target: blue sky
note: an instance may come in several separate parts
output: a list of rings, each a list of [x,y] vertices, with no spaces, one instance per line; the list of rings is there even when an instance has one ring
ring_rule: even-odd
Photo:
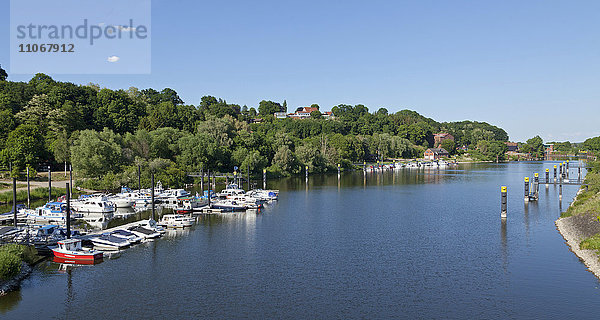
[[[256,106],[260,100],[288,101],[288,108],[318,103],[325,111],[338,104],[365,104],[372,112],[383,106],[392,112],[408,108],[439,121],[475,120],[488,122],[506,129],[512,141],[523,141],[538,134],[546,141],[559,140],[582,141],[589,137],[600,135],[600,92],[599,88],[600,70],[600,2],[596,1],[242,1],[176,1],[152,0],[152,70],[150,75],[51,75],[55,79],[83,84],[93,82],[109,88],[174,88],[186,103],[197,104],[203,95],[213,95],[241,105]],[[0,0],[0,57],[0,63],[5,69],[9,64],[9,0]],[[9,74],[9,80],[28,81],[31,75]]]

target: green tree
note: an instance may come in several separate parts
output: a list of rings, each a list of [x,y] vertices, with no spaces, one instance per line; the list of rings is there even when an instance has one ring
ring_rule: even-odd
[[[595,152],[600,151],[600,135],[599,137],[595,137],[586,139],[583,144],[583,148],[590,151],[594,151]]]
[[[111,130],[106,128],[101,132],[86,130],[82,131],[74,142],[71,148],[71,158],[74,169],[80,172],[85,176],[98,178],[105,174],[118,172],[121,163],[122,151],[119,141],[120,137]]]
[[[320,111],[318,110],[314,110],[316,111],[312,111],[310,114],[311,119],[321,119],[322,117],[322,115]]]
[[[284,111],[283,107],[278,103],[271,101],[262,100],[259,104],[258,110],[260,115],[263,116],[268,115],[272,115],[276,112],[280,112]]]
[[[6,80],[8,76],[5,70],[1,68],[1,64],[0,66],[0,81],[4,81]]]
[[[454,140],[448,139],[442,141],[441,146],[444,149],[451,155],[454,155],[456,152],[456,146]]]
[[[527,140],[526,144],[521,147],[522,152],[530,153],[535,157],[541,157],[544,153],[545,149],[544,148],[542,137],[536,136],[532,138]]]
[[[15,168],[22,169],[28,164],[33,165],[37,165],[40,159],[44,157],[45,153],[44,140],[37,126],[30,124],[22,124],[8,134],[5,148],[1,153],[2,162],[6,165],[12,163]]]
[[[295,168],[297,168],[298,164],[294,153],[290,150],[288,146],[284,145],[278,149],[273,158],[272,164],[276,167],[276,171],[278,171],[284,174],[288,174],[293,172]]]

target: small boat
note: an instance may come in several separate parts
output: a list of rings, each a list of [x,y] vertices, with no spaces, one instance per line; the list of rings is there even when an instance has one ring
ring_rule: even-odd
[[[131,244],[135,244],[141,242],[143,238],[127,230],[122,229],[118,229],[112,232],[111,231],[111,235],[128,240]]]
[[[63,259],[67,261],[73,261],[76,263],[80,261],[95,261],[103,259],[103,252],[96,250],[83,248],[81,239],[66,239],[58,242],[58,247],[52,249],[54,256],[60,259]]]
[[[22,210],[25,214],[29,223],[35,224],[36,223],[53,223],[66,224],[66,203],[60,202],[47,202],[44,206],[36,208],[35,210],[29,209]],[[72,220],[77,219],[82,217],[82,215],[72,211],[70,216]]]
[[[129,231],[147,240],[149,239],[153,239],[157,238],[161,236],[161,233],[158,232],[154,230],[139,225],[137,226],[133,226],[128,228],[128,232]]]
[[[86,195],[81,196],[79,200],[71,200],[71,206],[74,210],[78,212],[91,213],[108,213],[112,214],[115,210],[115,204],[109,200],[107,196],[100,194],[95,195],[90,196]]]
[[[214,209],[220,209],[226,211],[243,211],[247,209],[247,206],[243,204],[237,202],[237,201],[229,199],[221,199],[223,200],[218,200],[211,204],[211,208]]]
[[[128,248],[132,244],[128,240],[123,238],[117,237],[109,233],[105,233],[99,236],[91,237],[89,240],[93,243],[94,247],[103,250],[120,250]]]
[[[163,216],[158,224],[162,226],[174,228],[178,228],[191,227],[193,224],[193,218],[188,218],[184,216],[177,214],[168,214]]]
[[[151,219],[147,220],[141,221],[140,222],[139,226],[144,228],[147,229],[152,230],[161,234],[162,234],[166,233],[166,229],[158,224],[155,220]]]

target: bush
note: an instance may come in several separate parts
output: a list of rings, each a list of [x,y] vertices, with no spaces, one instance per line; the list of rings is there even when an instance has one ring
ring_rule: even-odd
[[[37,251],[34,246],[29,246],[14,244],[6,244],[0,248],[0,252],[3,252],[15,255],[28,264],[32,264],[38,258]]]
[[[17,255],[7,250],[8,251],[0,251],[0,279],[7,280],[12,278],[18,274],[21,270],[21,258]]]

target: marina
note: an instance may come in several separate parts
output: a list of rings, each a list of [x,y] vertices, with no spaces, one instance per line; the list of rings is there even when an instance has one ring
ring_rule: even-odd
[[[127,312],[143,317],[239,318],[270,314],[274,317],[330,317],[368,314],[372,317],[386,318],[401,314],[411,317],[435,318],[441,316],[455,318],[469,317],[503,319],[516,314],[520,317],[549,319],[588,314],[600,302],[596,293],[598,281],[569,250],[553,222],[568,206],[578,187],[564,185],[562,201],[558,199],[558,186],[541,187],[539,201],[523,203],[523,176],[542,171],[552,163],[526,162],[501,164],[462,164],[446,170],[395,170],[376,173],[355,172],[340,175],[310,175],[308,182],[303,177],[270,181],[270,187],[280,190],[279,201],[258,211],[232,212],[220,214],[197,215],[195,224],[188,228],[166,229],[159,240],[142,242],[107,258],[92,267],[48,261],[38,265],[19,291],[0,301],[0,314],[7,319],[28,317],[42,310],[39,301],[45,301],[44,314],[56,317],[78,317],[93,311],[107,318]],[[498,185],[508,185],[508,219],[500,220],[497,196]],[[566,302],[575,298],[588,309],[584,312]],[[121,225],[124,230],[148,222],[144,219]],[[553,301],[545,308],[529,308],[543,300]],[[96,302],[84,309],[82,303],[91,299]],[[186,299],[199,293],[204,299]],[[151,310],[144,308],[148,303],[158,307]]]

